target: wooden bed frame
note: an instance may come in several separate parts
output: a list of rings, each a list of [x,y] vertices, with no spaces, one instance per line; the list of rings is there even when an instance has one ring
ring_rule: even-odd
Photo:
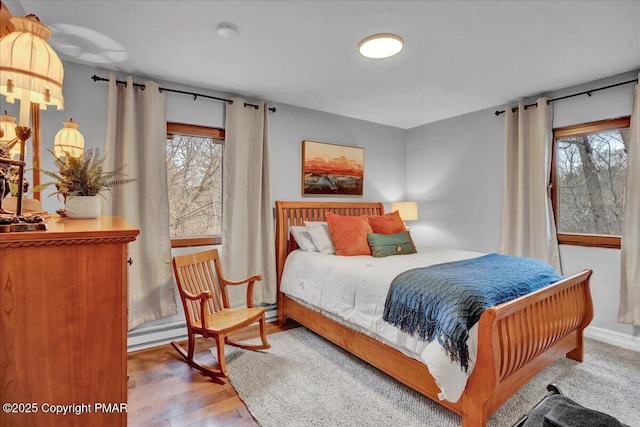
[[[383,203],[349,202],[290,202],[276,201],[276,252],[278,295],[278,320],[282,325],[288,316],[306,327],[461,416],[463,427],[485,427],[492,414],[522,386],[553,362],[565,356],[581,362],[583,358],[583,331],[594,315],[589,285],[592,270],[587,270],[532,293],[486,310],[479,320],[478,352],[476,366],[459,401],[455,403],[437,399],[440,391],[425,365],[378,341],[324,316],[320,313],[297,302],[280,292],[280,283],[286,257],[295,246],[289,239],[291,225],[304,225],[304,221],[323,221],[327,211],[347,215],[384,215]]]

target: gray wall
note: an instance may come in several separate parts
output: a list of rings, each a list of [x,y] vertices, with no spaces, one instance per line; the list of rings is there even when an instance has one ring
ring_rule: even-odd
[[[273,200],[301,200],[301,141],[306,139],[362,147],[365,153],[364,192],[363,197],[343,199],[312,198],[316,200],[352,200],[389,202],[399,200],[404,196],[405,184],[404,168],[405,164],[404,137],[404,130],[374,123],[287,105],[273,104],[277,109],[276,113],[271,115],[270,122],[272,186]]]
[[[412,225],[411,230],[418,244],[454,247],[489,252],[498,250],[503,197],[504,127],[504,116],[495,117],[495,109],[503,110],[503,105],[410,129],[406,132],[407,174],[407,198],[420,202],[420,220]],[[560,245],[561,259],[564,274],[572,274],[587,268],[593,269],[592,290],[595,307],[593,327],[640,338],[640,328],[616,322],[620,274],[620,250]],[[554,103],[554,127],[558,127],[630,115],[633,101],[633,84],[594,93],[591,97],[582,96],[560,101]],[[636,72],[547,94],[551,98],[557,97],[636,78]]]
[[[503,117],[495,117],[493,108],[405,130],[288,105],[273,104],[278,110],[270,116],[273,200],[300,200],[301,140],[306,139],[365,147],[365,195],[355,200],[384,201],[388,210],[390,202],[403,199],[420,201],[420,220],[410,224],[413,237],[418,245],[443,246],[487,252],[498,251],[503,189]],[[107,78],[108,71],[77,64],[65,62],[65,111],[48,110],[42,114],[43,169],[53,169],[52,157],[43,149],[52,148],[54,135],[71,116],[79,123],[88,147],[104,147],[107,94],[107,83],[94,83],[90,78],[94,73]],[[618,299],[620,250],[591,248],[562,245],[561,252],[564,273],[570,274],[586,268],[594,269],[592,290],[595,303],[595,316],[592,326],[638,338],[640,329],[616,323]],[[555,103],[554,126],[563,126],[631,114],[632,84],[621,87]],[[167,120],[209,126],[224,127],[224,102],[200,99],[195,101],[189,96],[167,93]],[[637,72],[549,94],[554,97],[637,77]],[[163,86],[225,97],[230,95],[160,81]],[[43,207],[50,213],[63,206],[55,197],[43,197]],[[0,108],[18,116],[17,105],[8,105],[1,99]],[[142,82],[145,78],[139,77],[134,81]]]
[[[270,131],[272,171],[272,200],[301,200],[301,140],[306,139],[363,147],[365,152],[365,188],[363,197],[339,200],[359,200],[389,202],[399,200],[404,196],[405,184],[404,167],[405,163],[404,140],[404,130],[359,120],[283,104],[274,104],[278,111],[270,114]],[[46,148],[52,149],[55,135],[63,126],[62,122],[71,117],[80,124],[80,130],[85,138],[86,147],[104,147],[106,128],[106,113],[108,82],[92,82],[91,76],[96,74],[102,77],[109,77],[109,71],[64,61],[65,73],[64,88],[65,108],[62,112],[51,109],[42,113],[42,169],[54,171],[53,156],[46,152]],[[224,127],[224,102],[199,98],[195,101],[189,96],[167,92],[166,113],[167,121],[215,127]],[[232,95],[160,81],[161,86],[226,98]],[[42,197],[43,208],[50,213],[64,206],[56,197],[46,197],[54,190],[46,190]],[[141,325],[137,330],[183,320],[182,313],[169,318]],[[6,104],[3,97],[0,108],[17,117],[19,104]],[[134,77],[135,83],[143,83],[145,77]],[[184,253],[190,250],[182,249],[174,252]],[[43,183],[50,179],[42,176]],[[126,75],[118,75],[123,81]],[[329,200],[324,197],[315,200]]]
[[[445,246],[485,252],[495,251],[498,245],[502,205],[503,161],[503,122],[485,110],[421,126],[407,131],[406,140],[407,166],[407,199],[419,201],[419,221],[411,223],[411,231],[417,243],[430,246]]]
[[[365,188],[363,197],[343,200],[360,200],[389,202],[399,200],[404,196],[405,185],[404,168],[405,159],[404,146],[404,130],[364,121],[283,104],[274,104],[278,111],[270,114],[270,126],[273,200],[301,200],[300,186],[301,172],[301,140],[306,139],[363,147],[365,152]],[[42,113],[42,167],[46,170],[54,170],[53,158],[45,149],[52,149],[54,136],[63,126],[63,122],[71,117],[80,124],[80,130],[85,138],[86,147],[104,147],[106,127],[106,111],[108,82],[93,82],[90,77],[95,74],[104,77],[110,76],[108,71],[64,61],[65,72],[64,89],[65,109],[59,112],[52,108]],[[217,127],[224,127],[224,102],[199,98],[195,102],[191,96],[167,92],[167,121]],[[162,86],[226,98],[231,95],[160,81]],[[63,206],[55,197],[45,197],[52,192],[48,190],[42,199],[44,209],[52,213]],[[19,104],[8,104],[1,98],[0,109],[18,117]],[[136,76],[135,83],[142,83],[146,78]],[[42,176],[44,183],[49,179]],[[126,76],[120,74],[123,81]]]

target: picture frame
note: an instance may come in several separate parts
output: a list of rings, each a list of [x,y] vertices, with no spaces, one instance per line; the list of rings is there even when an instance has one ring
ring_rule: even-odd
[[[316,141],[302,140],[302,163],[301,192],[303,196],[362,196],[364,185],[364,148]]]

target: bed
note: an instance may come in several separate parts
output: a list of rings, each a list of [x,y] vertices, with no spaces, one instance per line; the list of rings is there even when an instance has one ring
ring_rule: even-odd
[[[294,240],[290,238],[290,227],[309,221],[323,221],[327,212],[352,216],[385,214],[382,203],[353,202],[290,202],[276,201],[276,255],[278,286],[278,321],[283,324],[288,317],[294,320],[461,416],[463,427],[486,426],[490,415],[523,385],[555,360],[565,356],[578,361],[583,359],[583,331],[594,316],[589,287],[591,271],[587,270],[532,293],[488,309],[481,315],[477,329],[477,356],[474,369],[469,377],[461,397],[456,401],[440,400],[441,389],[425,364],[401,350],[393,347],[363,331],[352,328],[332,316],[281,291],[280,287],[287,256],[297,248]]]

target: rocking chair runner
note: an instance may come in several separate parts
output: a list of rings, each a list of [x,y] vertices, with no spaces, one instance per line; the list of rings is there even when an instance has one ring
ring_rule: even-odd
[[[256,350],[270,348],[265,335],[265,308],[253,308],[253,287],[255,282],[261,280],[261,275],[254,275],[240,281],[231,281],[224,278],[219,261],[218,251],[214,249],[197,253],[173,257],[173,268],[186,319],[188,335],[188,348],[186,352],[176,341],[171,344],[189,365],[212,377],[228,377],[225,360],[224,345],[228,344],[247,349]],[[201,334],[204,338],[212,337],[216,340],[219,370],[204,366],[194,359],[195,334]],[[230,341],[228,335],[252,324],[259,321],[261,345],[246,345]],[[247,284],[247,308],[230,308],[226,286],[246,284]],[[212,270],[212,262],[216,271]]]

